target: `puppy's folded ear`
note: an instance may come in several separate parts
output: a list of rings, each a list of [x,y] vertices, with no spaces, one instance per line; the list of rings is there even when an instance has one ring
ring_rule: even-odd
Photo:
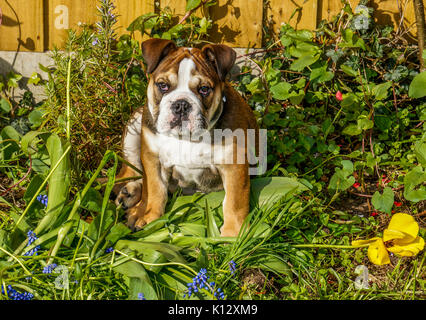
[[[215,45],[211,44],[203,46],[202,51],[207,60],[211,62],[215,69],[221,80],[224,81],[227,75],[231,69],[235,62],[236,56],[236,52],[231,48],[225,45],[219,44]]]
[[[156,39],[155,38],[147,40],[142,43],[142,54],[145,61],[147,65],[147,73],[152,73],[163,59],[169,54],[177,49],[176,45],[172,40]]]

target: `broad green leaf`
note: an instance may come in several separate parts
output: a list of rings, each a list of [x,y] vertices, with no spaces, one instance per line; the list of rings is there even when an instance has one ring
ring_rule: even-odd
[[[391,188],[387,187],[385,187],[382,194],[378,191],[375,192],[372,198],[372,204],[376,210],[384,212],[390,214],[394,203],[394,194]]]
[[[358,73],[349,66],[344,64],[342,64],[341,67],[342,71],[348,75],[351,76],[355,77],[358,76]]]
[[[188,11],[192,10],[196,8],[201,4],[201,0],[187,0],[186,9],[186,11]]]
[[[408,200],[416,203],[420,201],[426,200],[426,187],[422,185],[426,180],[426,173],[421,166],[416,166],[415,168],[408,172],[404,178],[404,197]]]
[[[387,81],[389,82],[382,83],[374,86],[372,90],[373,95],[374,95],[377,100],[382,100],[386,98],[389,94],[389,90],[392,85],[392,83],[391,81]]]
[[[46,210],[46,216],[50,218],[50,225],[53,224],[68,199],[70,180],[70,166],[69,153],[65,156],[59,164],[58,163],[60,159],[69,145],[68,143],[63,144],[60,138],[55,134],[51,134],[45,143],[49,154],[51,166],[51,170],[58,164],[57,168],[50,177],[49,181],[48,196],[48,204]]]
[[[290,95],[289,92],[291,89],[291,84],[286,82],[281,82],[271,87],[270,90],[274,98],[278,100],[284,100],[288,99],[289,95]]]
[[[424,140],[417,141],[414,145],[414,151],[416,155],[418,161],[425,169],[426,167],[426,139],[422,139]]]
[[[103,198],[99,191],[96,190],[92,188],[89,188],[81,202],[80,206],[83,208],[88,210],[92,212],[100,213],[102,210],[102,202]]]
[[[15,152],[19,151],[19,147],[18,143],[21,139],[21,135],[11,126],[6,126],[1,130],[0,135],[0,142],[3,141],[5,142],[1,143],[0,144],[1,148],[0,149],[0,159],[7,160],[9,160]],[[9,140],[7,141],[4,140]]]
[[[114,244],[120,239],[131,233],[131,231],[127,226],[122,223],[118,223],[112,227],[109,233],[106,237],[105,239],[113,244]]]
[[[324,64],[323,66],[313,69],[310,75],[310,80],[315,80],[315,78],[318,83],[321,83],[329,81],[332,79],[333,79],[334,75],[332,72],[327,71],[327,64]]]
[[[4,98],[0,98],[0,112],[9,113],[11,110],[11,105],[9,101]]]
[[[218,237],[220,236],[220,232],[218,227],[217,226],[213,213],[214,212],[210,209],[209,208],[208,203],[206,198],[205,200],[205,210],[207,226],[207,236],[210,237]]]
[[[22,78],[22,75],[14,73],[15,72],[9,72],[7,76],[8,80],[7,84],[9,88],[18,88],[19,84],[19,82]]]
[[[357,119],[357,125],[360,130],[364,131],[370,129],[374,126],[374,122],[371,120],[365,117],[364,117]]]
[[[426,71],[424,71],[419,74],[415,76],[410,85],[409,90],[409,96],[412,98],[421,98],[426,96]]]
[[[260,77],[255,77],[257,78],[253,78],[253,79],[250,83],[246,85],[246,88],[253,94],[259,93],[263,91],[263,85],[261,80]]]
[[[28,81],[28,84],[32,84],[36,85],[41,81],[41,77],[40,76],[37,72],[33,72],[31,76]]]
[[[359,125],[351,124],[344,128],[342,132],[344,134],[353,136],[354,135],[358,135],[363,131],[357,126]]]
[[[303,56],[294,61],[290,66],[290,70],[295,71],[301,71],[306,67],[311,65],[314,63],[319,59],[320,55],[316,55],[314,56],[310,55],[306,55],[304,56]]]
[[[147,300],[158,300],[158,296],[154,288],[149,276],[146,271],[142,264],[138,263],[134,261],[128,261],[123,263],[117,264],[117,262],[113,268],[113,270],[122,274],[129,278],[129,287],[132,289],[129,293],[129,300],[138,300],[137,294],[142,292]]]
[[[347,189],[355,183],[355,179],[352,175],[353,171],[353,163],[349,160],[341,160],[342,168],[338,168],[338,167],[335,168],[335,172],[331,178],[329,184],[328,189],[334,190],[338,190],[343,191]]]
[[[31,128],[34,129],[38,128],[42,123],[43,114],[44,114],[43,112],[38,109],[34,109],[28,116],[28,119],[32,125]]]
[[[186,264],[186,261],[179,252],[181,248],[177,246],[165,243],[161,243],[142,241],[123,240],[119,240],[115,246],[118,250],[122,250],[123,248],[127,248],[132,250],[136,250],[139,253],[143,254],[145,250],[155,250],[163,254],[165,258],[170,261],[179,263]]]

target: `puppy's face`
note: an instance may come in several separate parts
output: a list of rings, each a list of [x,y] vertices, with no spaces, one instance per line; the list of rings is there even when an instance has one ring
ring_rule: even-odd
[[[178,136],[184,134],[191,134],[191,136],[199,136],[206,130],[212,128],[221,114],[224,82],[226,76],[235,61],[235,53],[231,48],[220,45],[207,45],[203,49],[191,48],[177,48],[172,41],[152,39],[142,43],[143,54],[147,65],[147,70],[151,75],[148,90],[148,106],[157,132],[172,136]]]

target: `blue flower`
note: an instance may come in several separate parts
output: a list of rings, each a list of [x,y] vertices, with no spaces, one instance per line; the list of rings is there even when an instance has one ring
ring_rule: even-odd
[[[34,296],[34,295],[28,292],[19,293],[14,289],[13,289],[11,285],[8,285],[7,290],[8,298],[12,300],[32,300]],[[1,293],[4,294],[5,294],[3,286],[2,287]]]
[[[49,196],[45,195],[39,194],[41,195],[38,195],[36,199],[40,202],[46,207],[47,207],[48,201],[48,197]]]
[[[209,276],[207,276],[207,270],[203,267],[193,279],[192,283],[188,283],[187,286],[187,294],[190,298],[193,293],[197,293],[199,290],[204,289],[208,290],[211,289],[214,294],[214,296],[218,298],[219,299],[224,299],[224,294],[220,288],[219,287],[216,291],[215,288],[215,282],[211,281],[213,282],[208,283]],[[185,293],[183,297],[187,297]]]
[[[34,241],[38,239],[38,238],[35,233],[31,230],[27,232],[28,242],[27,246],[30,246]],[[30,256],[37,255],[37,251],[40,249],[40,245],[37,245],[37,246],[30,250],[24,253],[24,256]]]
[[[48,265],[45,267],[44,268],[42,272],[45,274],[49,274],[52,273],[53,269],[55,269],[57,266],[58,265],[54,263],[49,265]]]
[[[236,264],[232,259],[229,263],[229,266],[231,274],[232,275],[235,273],[236,269]]]
[[[110,247],[106,249],[105,252],[106,253],[110,253],[114,251],[113,247]]]
[[[138,293],[138,299],[141,300],[146,300],[146,298],[145,298],[143,293]]]
[[[214,292],[214,296],[220,300],[223,300],[225,297],[224,293],[221,288],[218,288],[217,291]]]
[[[98,38],[94,38],[94,40],[92,42],[92,46],[94,46],[98,45],[99,41],[98,42]]]

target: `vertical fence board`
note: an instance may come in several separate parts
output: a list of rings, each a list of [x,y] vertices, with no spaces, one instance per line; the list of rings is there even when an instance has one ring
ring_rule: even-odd
[[[96,6],[98,2],[97,0],[48,0],[47,20],[48,30],[48,42],[49,48],[52,49],[54,45],[61,47],[66,37],[68,28],[78,29],[78,23],[91,24],[95,22],[97,18],[97,11]]]
[[[186,1],[166,0],[160,0],[160,8],[163,9],[167,7],[169,7],[174,14],[179,15],[184,15],[186,11]]]
[[[117,29],[117,33],[120,35],[128,33],[127,28],[136,18],[144,14],[149,13],[155,11],[154,0],[146,0],[142,1],[138,0],[116,0],[116,12],[118,15]],[[135,32],[135,39],[139,41],[147,39],[145,35],[143,38],[140,32]]]
[[[30,1],[26,0],[18,0],[10,1],[0,0],[0,7],[2,11],[2,23],[0,26],[0,50],[15,51],[44,51],[44,36],[43,13],[43,0],[34,0]]]
[[[262,46],[262,32],[263,10],[263,0],[235,0],[231,1],[225,0],[218,0],[216,5],[209,8],[211,17],[213,21],[213,26],[210,33],[211,35],[212,41],[229,45],[235,47],[254,47],[258,48]]]
[[[288,23],[297,29],[315,29],[317,25],[318,0],[270,0],[267,12],[267,16],[268,18],[272,16],[272,21],[274,24],[274,32],[278,33],[282,23]]]

